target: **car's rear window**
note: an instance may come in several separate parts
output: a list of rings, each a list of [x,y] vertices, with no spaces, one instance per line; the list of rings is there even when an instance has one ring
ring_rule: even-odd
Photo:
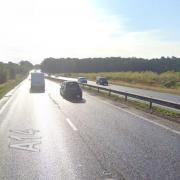
[[[105,82],[107,82],[107,79],[105,78],[100,78],[100,81]]]
[[[78,78],[81,80],[86,80],[86,78]]]
[[[79,89],[79,87],[78,83],[72,82],[68,82],[70,83],[67,83],[66,87],[69,89],[74,90]]]

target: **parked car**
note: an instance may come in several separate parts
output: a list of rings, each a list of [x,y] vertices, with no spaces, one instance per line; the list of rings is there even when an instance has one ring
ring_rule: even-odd
[[[78,77],[78,83],[87,83],[87,78],[83,77]]]
[[[82,91],[78,83],[79,82],[73,81],[65,81],[61,83],[60,91],[60,95],[61,93],[62,97],[67,98],[69,98],[81,100],[82,98]]]
[[[104,77],[97,77],[96,80],[96,84],[103,85],[107,85],[108,87],[108,82],[106,78]]]

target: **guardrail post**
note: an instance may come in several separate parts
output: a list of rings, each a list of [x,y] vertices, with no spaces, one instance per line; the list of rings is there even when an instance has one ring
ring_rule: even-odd
[[[110,88],[108,96],[109,95],[110,97],[111,93],[111,90]]]
[[[125,95],[125,101],[127,101],[127,95]]]
[[[152,101],[150,100],[149,110],[150,109],[152,109]]]

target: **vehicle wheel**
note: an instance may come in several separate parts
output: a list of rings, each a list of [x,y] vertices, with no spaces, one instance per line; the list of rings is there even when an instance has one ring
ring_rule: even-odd
[[[67,99],[69,97],[65,94],[63,94],[63,98]]]

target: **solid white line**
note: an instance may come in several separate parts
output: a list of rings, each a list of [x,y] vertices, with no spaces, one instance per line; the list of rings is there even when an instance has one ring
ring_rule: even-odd
[[[10,93],[11,93],[11,95],[7,100],[0,110],[0,113],[1,115],[4,110],[9,104],[12,100],[13,98],[12,97],[17,88],[25,81],[23,81],[13,89],[8,92],[5,96]]]
[[[5,108],[6,110],[6,108],[10,103],[12,101],[12,97],[8,98],[8,99],[5,103],[0,110],[0,114],[2,114],[4,110]]]
[[[73,130],[76,131],[78,130],[75,126],[70,120],[69,118],[66,118],[66,120]]]
[[[129,111],[119,107],[115,105],[109,103],[102,100],[99,100],[106,104],[111,106],[117,109],[119,109],[123,111],[139,118],[143,120],[153,124],[160,127],[170,131],[176,134],[180,135],[180,131],[175,130],[169,127],[164,125],[151,120],[141,116]]]

